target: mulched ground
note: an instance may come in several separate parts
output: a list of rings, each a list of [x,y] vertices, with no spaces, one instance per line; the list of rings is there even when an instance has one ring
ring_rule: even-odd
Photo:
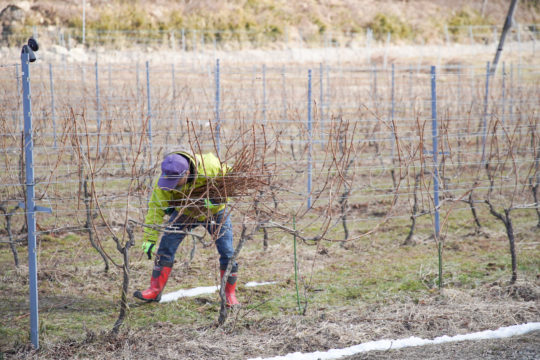
[[[515,359],[524,360],[535,360],[540,358],[540,331],[536,331],[531,333],[510,338],[502,339],[470,341],[455,343],[450,343],[385,351],[377,351],[341,358],[344,360],[377,360],[390,359],[413,360],[421,359],[442,360],[467,359],[499,360],[502,359],[511,360]]]
[[[54,359],[78,358],[85,359],[182,359],[186,358],[209,359],[246,359],[254,357],[268,357],[297,352],[325,351],[334,348],[342,348],[374,340],[406,338],[412,336],[430,339],[443,335],[451,336],[529,322],[540,321],[540,312],[536,286],[518,290],[492,287],[472,291],[446,290],[444,296],[434,294],[422,299],[418,303],[362,304],[354,308],[333,308],[309,309],[305,316],[287,314],[271,319],[258,319],[255,311],[240,310],[232,315],[221,329],[209,322],[198,327],[177,325],[166,322],[158,322],[145,329],[127,329],[116,338],[108,334],[98,334],[88,333],[85,340],[69,341],[53,344],[43,344],[43,348],[38,354],[27,349],[19,349],[16,353],[6,354],[6,358],[23,359],[27,358]],[[540,359],[540,331],[522,336],[507,339],[464,342],[359,354],[347,359]]]

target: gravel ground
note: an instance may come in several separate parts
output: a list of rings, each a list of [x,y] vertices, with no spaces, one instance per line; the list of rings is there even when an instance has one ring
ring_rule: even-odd
[[[345,360],[382,359],[400,359],[404,360],[429,359],[435,360],[458,359],[478,359],[491,360],[508,359],[531,360],[540,359],[540,331],[536,331],[525,335],[502,339],[470,341],[406,348],[397,350],[381,351],[374,351],[341,358]]]

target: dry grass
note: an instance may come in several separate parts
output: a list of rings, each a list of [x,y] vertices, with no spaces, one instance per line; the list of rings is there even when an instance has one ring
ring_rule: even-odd
[[[89,251],[84,238],[67,240],[50,238],[40,243],[41,350],[37,353],[31,350],[25,341],[6,343],[14,334],[3,341],[1,350],[10,358],[22,359],[36,356],[45,359],[84,358],[108,359],[117,358],[184,358],[221,359],[272,356],[298,351],[307,352],[345,347],[372,340],[418,336],[424,338],[460,334],[539,320],[540,283],[537,278],[538,247],[527,248],[534,231],[523,233],[518,243],[522,267],[518,284],[508,286],[506,241],[500,229],[487,238],[482,235],[448,239],[445,261],[447,288],[441,293],[433,287],[435,246],[428,240],[411,247],[399,247],[391,232],[381,233],[374,239],[352,243],[344,248],[335,243],[317,247],[301,245],[299,251],[302,302],[307,297],[307,313],[298,316],[294,294],[290,236],[280,237],[272,233],[270,246],[264,252],[259,238],[249,241],[240,256],[240,275],[239,298],[244,306],[231,315],[224,327],[215,326],[220,301],[217,294],[183,299],[171,303],[142,305],[130,299],[131,308],[126,326],[116,338],[109,333],[115,316],[121,272],[113,268],[109,274],[104,274],[97,255]],[[186,240],[179,250],[178,258],[166,291],[217,284],[217,255],[214,247],[198,248],[194,260],[186,263],[192,245]],[[26,280],[27,268],[3,267],[0,304],[10,323],[9,327],[23,337],[27,326]],[[149,274],[149,262],[135,253],[131,268],[133,288],[146,286]],[[241,286],[248,281],[278,281],[277,285],[254,288]],[[522,252],[528,252],[532,257],[527,261]],[[466,276],[460,282],[449,279]]]
[[[420,0],[410,1],[372,0],[359,2],[351,0],[343,1],[296,1],[274,0],[239,1],[207,1],[185,2],[162,0],[150,3],[139,1],[113,1],[97,0],[87,2],[86,17],[88,33],[94,30],[167,30],[186,28],[207,31],[207,41],[212,41],[215,35],[212,31],[233,31],[234,34],[221,33],[219,39],[248,40],[265,45],[277,39],[282,43],[286,36],[292,41],[319,42],[325,37],[329,41],[335,41],[344,46],[350,39],[347,34],[364,34],[367,27],[372,27],[380,41],[384,40],[388,30],[396,41],[413,39],[431,42],[439,42],[444,39],[443,25],[448,24],[478,25],[483,24],[502,24],[508,7],[507,2],[502,0],[489,0],[482,18],[482,1],[434,1]],[[18,4],[27,11],[25,23],[31,25],[50,26],[69,26],[82,27],[81,1],[65,1],[25,1]],[[518,23],[534,23],[538,16],[538,6],[531,2],[520,3],[515,16]],[[402,32],[394,25],[399,22],[404,24],[410,31]],[[0,10],[11,2],[0,0]]]
[[[523,302],[520,298],[514,299],[508,295],[496,296],[491,295],[491,286],[486,286],[473,297],[470,293],[458,290],[446,290],[443,295],[435,294],[425,295],[418,304],[392,304],[383,306],[376,304],[336,309],[330,307],[310,311],[309,316],[289,316],[257,321],[241,310],[235,319],[223,328],[217,328],[211,324],[193,327],[178,326],[167,322],[158,322],[141,329],[127,329],[117,338],[88,331],[84,340],[55,344],[40,352],[40,358],[56,359],[78,357],[101,359],[122,358],[181,358],[224,359],[282,355],[293,352],[323,351],[334,348],[341,348],[369,341],[383,339],[397,339],[412,336],[431,338],[444,334],[453,335],[490,329],[538,320],[538,306],[535,301]],[[32,352],[21,351],[14,358],[30,357]],[[538,292],[538,285],[529,290]]]

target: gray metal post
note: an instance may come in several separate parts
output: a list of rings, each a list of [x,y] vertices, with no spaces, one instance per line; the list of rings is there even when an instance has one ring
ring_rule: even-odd
[[[457,86],[456,103],[457,117],[460,118],[461,116],[461,64],[458,64],[457,69]],[[458,166],[459,170],[461,168],[462,160],[462,152],[461,148],[462,134],[462,126],[458,126],[458,147],[457,151],[458,159]]]
[[[216,59],[215,83],[215,114],[216,130],[215,137],[217,152],[219,157],[220,151],[220,68],[219,59]]]
[[[28,235],[29,285],[30,309],[30,337],[34,348],[39,349],[39,325],[38,302],[37,273],[36,236],[35,201],[33,151],[33,135],[30,86],[29,59],[29,53],[24,51],[25,46],[21,55],[22,71],[23,101],[24,131],[25,148],[26,190],[26,211]]]
[[[392,163],[394,160],[395,137],[394,119],[395,113],[395,65],[396,64],[392,63],[391,78],[391,111],[390,115],[391,119],[391,142],[392,148],[391,146],[391,151]]]
[[[320,112],[320,133],[321,143],[324,147],[324,142],[325,138],[324,133],[324,120],[325,122],[324,115],[324,84],[323,80],[324,72],[323,64],[321,61],[320,66],[319,72],[320,78],[320,86],[319,84],[320,92],[320,101],[319,99],[320,105],[319,104]]]
[[[111,63],[108,63],[108,89],[107,93],[108,95],[107,99],[109,104],[109,107],[112,101],[112,78]]]
[[[326,67],[326,116],[331,120],[330,110],[331,108],[331,97],[330,78],[330,67],[328,64]]]
[[[505,61],[502,64],[502,95],[501,114],[501,121],[504,128],[505,123],[505,119],[506,93],[506,86],[505,82],[506,78]]]
[[[518,76],[520,76],[522,60],[522,43],[521,32],[521,28],[520,24],[516,22],[517,35],[518,41],[518,56],[519,54],[518,60],[519,58],[518,67]]]
[[[173,124],[178,124],[176,120],[176,90],[175,73],[175,69],[174,62],[171,66],[171,70],[172,88],[172,108],[173,112],[172,116]],[[178,127],[177,129],[177,134],[178,132]]]
[[[86,104],[87,98],[85,95],[86,89],[85,81],[86,75],[85,67],[82,63],[80,66],[81,72],[81,76],[80,81],[83,97],[82,101],[84,105],[84,108],[86,108]]]
[[[514,82],[513,75],[513,63],[511,63],[510,66],[510,81],[509,88],[510,86],[509,92],[510,90],[509,109],[509,121],[513,122],[513,118],[514,94],[514,86],[513,80]]]
[[[266,66],[267,65],[263,64],[262,69],[262,78],[263,90],[262,108],[263,118],[263,124],[267,125],[266,124],[267,120],[267,116],[266,97]]]
[[[458,81],[457,88],[457,108],[460,114],[461,106],[461,64],[458,64],[457,73],[457,83]]]
[[[412,88],[413,90],[412,83],[412,79],[413,69],[411,64],[409,67],[409,74],[408,89],[410,106],[412,107],[414,103],[413,95]]]
[[[383,59],[383,69],[387,70],[387,62],[388,52],[388,48],[390,41],[391,37],[391,33],[389,32],[387,32],[387,37],[386,39],[384,52]]]
[[[286,87],[286,83],[285,66],[283,66],[282,69],[282,105],[283,107],[282,120],[284,123],[287,119],[287,102]]]
[[[101,120],[100,99],[99,79],[98,70],[98,63],[96,60],[95,65],[95,73],[96,95],[96,107],[97,127],[98,153],[101,154],[101,145],[100,141],[101,125]]]
[[[51,112],[53,127],[54,146],[55,150],[57,147],[57,143],[56,122],[55,105],[54,88],[53,75],[52,64],[49,64],[50,85],[51,99]]]
[[[432,127],[432,141],[433,163],[434,198],[434,234],[435,238],[438,243],[439,261],[439,288],[442,288],[442,242],[439,236],[440,234],[439,196],[438,162],[438,133],[437,110],[436,85],[436,66],[431,66],[431,93]]]
[[[140,73],[139,62],[137,62],[136,65],[136,96],[137,106],[140,102]]]
[[[86,0],[83,0],[83,6],[82,25],[82,43],[83,47],[85,45],[86,27],[86,16],[85,12],[86,4]]]
[[[309,209],[311,208],[312,200],[311,194],[312,188],[312,115],[311,108],[312,86],[312,72],[310,68],[308,71],[308,87],[307,110],[307,114],[308,136],[308,166],[307,170],[308,174],[307,187],[307,196],[308,194],[307,203],[307,208]]]
[[[491,72],[494,73],[496,69],[499,59],[503,49],[505,39],[508,32],[512,26],[514,12],[517,5],[517,0],[512,0],[505,21],[497,49],[493,62]],[[519,32],[519,26],[518,29]]]
[[[474,94],[475,92],[475,73],[474,66],[471,66],[470,69],[470,86],[469,90],[471,94]],[[474,104],[476,100],[476,98],[475,96],[471,96],[469,97],[471,101],[470,103],[471,109]]]
[[[17,91],[17,96],[21,96],[21,93],[19,79],[20,79],[19,72],[19,68],[17,67],[15,67],[15,71]],[[15,116],[19,118],[19,131],[21,131],[22,130],[24,125],[23,120],[24,116],[18,116],[19,114],[20,104],[18,101],[17,106],[17,116]],[[15,128],[17,127],[15,123]],[[16,119],[15,122],[17,121]]]
[[[366,33],[366,60],[369,65],[371,63],[370,50],[372,39],[372,30],[369,28],[367,28]]]
[[[373,78],[372,86],[372,90],[374,105],[374,111],[376,108],[376,104],[378,100],[377,89],[377,69],[376,65],[373,65],[372,70],[372,80]]]
[[[534,31],[532,35],[533,43],[533,58],[535,58],[536,52],[536,41],[537,41],[536,37],[537,31],[535,31],[535,33]]]
[[[149,151],[149,164],[152,164],[152,150],[153,152],[152,143],[152,114],[151,101],[150,84],[149,61],[146,61],[146,69],[147,91],[147,110],[148,122],[147,127],[149,143],[150,150]]]
[[[485,163],[485,148],[487,133],[487,116],[488,104],[489,88],[490,66],[490,62],[487,62],[486,69],[486,75],[485,92],[484,103],[483,120],[483,124],[482,128],[483,132],[482,137],[482,153],[481,162],[483,166]]]
[[[182,46],[182,51],[185,52],[186,50],[185,34],[185,30],[183,27],[181,30]]]

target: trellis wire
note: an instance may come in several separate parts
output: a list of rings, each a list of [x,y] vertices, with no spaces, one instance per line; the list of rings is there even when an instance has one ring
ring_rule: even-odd
[[[214,108],[224,135],[220,142],[222,150],[229,146],[232,138],[227,127],[234,127],[238,119],[245,119],[247,123],[257,118],[257,107],[264,104],[268,128],[275,126],[281,135],[280,143],[287,147],[292,145],[299,156],[295,159],[283,159],[283,167],[277,176],[293,182],[296,175],[307,176],[309,163],[311,165],[312,188],[295,189],[296,193],[287,200],[293,206],[313,196],[308,208],[317,209],[312,200],[319,195],[318,180],[325,162],[324,153],[310,147],[312,141],[328,137],[332,130],[332,123],[325,127],[316,126],[316,119],[346,117],[351,124],[358,124],[357,137],[350,144],[377,144],[381,149],[374,161],[367,155],[357,154],[357,161],[350,171],[385,174],[389,163],[397,158],[390,147],[398,133],[399,141],[415,143],[421,137],[413,132],[406,134],[404,130],[413,128],[416,121],[427,121],[430,117],[425,110],[431,100],[427,97],[429,73],[423,66],[418,72],[411,71],[412,66],[392,65],[393,72],[372,66],[368,68],[345,67],[330,72],[327,65],[327,81],[321,82],[321,91],[326,86],[327,100],[323,99],[319,108],[325,105],[325,116],[312,116],[313,99],[309,90],[313,86],[305,85],[305,69],[299,66],[266,66],[262,97],[260,91],[250,92],[249,82],[255,74],[252,69],[223,67],[220,71],[220,85],[215,88],[223,92],[218,108]],[[212,117],[212,82],[205,69],[180,67],[177,79],[176,68],[159,66],[151,67],[147,63],[146,111],[143,110],[145,104],[129,98],[132,90],[133,98],[145,89],[139,89],[138,79],[136,89],[130,84],[122,88],[122,79],[128,78],[135,65],[101,65],[97,72],[110,71],[111,82],[97,83],[96,99],[92,99],[85,84],[84,66],[80,66],[81,80],[73,75],[76,68],[69,63],[64,71],[51,72],[51,66],[47,68],[34,63],[35,84],[39,84],[40,73],[56,79],[54,86],[35,86],[36,149],[52,158],[64,151],[67,154],[73,151],[72,145],[58,143],[55,149],[53,139],[63,136],[54,134],[49,125],[54,109],[65,109],[65,103],[81,104],[78,114],[83,112],[82,100],[87,97],[92,109],[101,109],[101,114],[86,111],[88,125],[97,125],[98,116],[104,130],[106,122],[116,121],[111,131],[102,130],[100,142],[93,126],[88,136],[96,139],[88,148],[95,149],[98,144],[102,149],[117,149],[127,153],[131,146],[123,140],[105,142],[107,137],[118,137],[118,139],[137,138],[146,132],[142,127],[119,132],[125,116],[112,110],[141,105],[138,111],[132,109],[124,113],[143,123],[145,113],[150,121],[154,119],[155,129],[148,127],[148,141],[155,143],[157,152],[150,151],[154,155],[186,132],[180,129],[177,131],[169,125],[176,125],[174,112],[178,103],[179,108],[193,107],[192,111],[184,112],[201,129],[201,134],[210,134],[206,126]],[[485,133],[484,116],[486,121],[497,114],[504,117],[505,124],[514,124],[517,131],[527,132],[529,125],[518,123],[528,117],[538,117],[534,111],[539,107],[534,98],[535,84],[539,69],[535,66],[518,66],[518,73],[523,72],[522,76],[513,77],[513,64],[509,76],[496,74],[490,80],[489,112],[484,110],[482,101],[475,101],[461,84],[467,83],[468,70],[470,69],[472,89],[480,93],[483,74],[478,68],[461,66],[437,68],[437,81],[443,81],[443,94],[439,94],[439,126],[446,121],[451,127],[447,134],[439,134],[455,144],[455,140],[482,137],[482,144],[489,144],[491,138],[502,135],[503,131]],[[355,183],[352,196],[356,193],[359,199],[391,199],[395,187],[383,176],[376,177],[375,184]],[[59,172],[50,181],[47,176],[53,162],[44,162],[33,166],[38,175],[37,188],[60,183],[76,184],[75,167],[59,167]],[[101,169],[111,172],[111,176],[96,176],[96,182],[103,187],[115,179],[126,180],[129,176],[116,175],[115,172],[125,160],[117,159]],[[17,166],[2,164],[5,176],[11,176],[3,182],[2,189],[11,189],[21,185],[16,180]],[[478,166],[480,150],[462,148],[459,153],[465,157],[460,163],[463,166]],[[455,187],[442,189],[443,193],[455,196],[467,190],[469,183],[458,182]],[[446,120],[444,114],[445,107],[470,107],[470,115],[460,112],[451,113]],[[107,94],[119,94],[119,96],[100,97],[101,107],[93,107],[92,100],[97,100],[98,92],[106,91]],[[364,99],[369,89],[377,90],[373,107]],[[418,170],[418,164],[396,164],[395,169]],[[413,101],[424,110],[414,115],[406,104]],[[15,123],[1,131],[11,138],[15,133]],[[212,150],[212,140],[209,137],[202,139],[202,148]],[[21,150],[15,145],[5,147],[6,154],[12,154]],[[535,160],[518,158],[515,163],[526,166]],[[68,214],[60,200],[58,202],[58,214]],[[378,131],[370,131],[373,126],[381,125],[388,119],[388,127],[381,127]],[[174,102],[164,101],[167,91],[172,91]],[[13,81],[12,69],[9,76],[13,88],[17,88],[20,79]],[[318,206],[332,197],[324,195],[315,204]],[[181,84],[176,92],[177,81],[191,85],[187,91]],[[531,97],[525,97],[525,85],[532,89]],[[361,222],[374,216],[352,217]],[[336,91],[331,108],[329,99],[332,90]],[[457,168],[458,164],[445,164],[447,169]],[[151,162],[145,163],[145,172],[153,166]],[[496,90],[502,97],[491,99]],[[481,123],[480,132],[471,125]],[[245,100],[248,95],[253,101],[253,106]],[[15,104],[12,104],[13,114],[18,115]],[[56,116],[54,122],[62,121],[62,115]],[[65,137],[75,134],[65,129]],[[403,190],[400,194],[406,196],[412,192]],[[307,113],[307,131],[303,120]],[[400,219],[400,215],[392,215],[391,218]],[[366,105],[373,113],[363,110]],[[370,196],[367,191],[379,192]],[[108,204],[103,208],[113,210]],[[145,211],[145,203],[139,209]],[[331,81],[337,86],[330,88]],[[54,107],[50,99],[55,98]],[[429,190],[422,190],[424,196]]]

